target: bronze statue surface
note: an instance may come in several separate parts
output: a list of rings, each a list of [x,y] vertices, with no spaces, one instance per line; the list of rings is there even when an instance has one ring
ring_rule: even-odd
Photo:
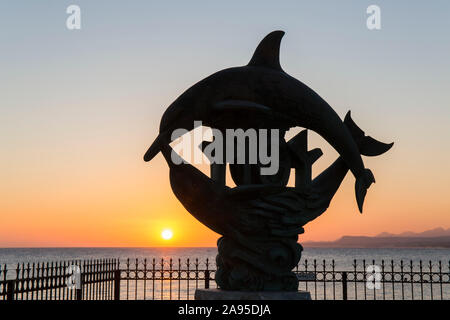
[[[159,135],[145,154],[144,160],[149,161],[161,150],[170,168],[170,181],[173,192],[186,209],[201,222],[214,231],[222,235],[218,242],[218,248],[216,280],[221,289],[230,290],[296,291],[299,283],[292,270],[300,260],[302,248],[297,242],[299,234],[303,233],[303,226],[324,212],[349,169],[356,178],[355,190],[358,207],[361,212],[367,189],[375,180],[371,171],[365,168],[361,156],[378,156],[389,150],[393,144],[384,144],[366,135],[352,120],[349,112],[343,122],[326,101],[311,89],[282,70],[279,61],[279,48],[284,32],[274,31],[265,37],[258,46],[249,64],[245,66],[222,70],[202,80],[187,90],[168,107],[161,120]],[[281,132],[277,145],[279,149],[280,165],[277,173],[271,176],[260,175],[261,163],[251,164],[229,163],[231,174],[237,186],[233,188],[225,186],[226,163],[211,164],[211,178],[207,176],[190,164],[179,161],[169,145],[174,130],[179,129],[193,130],[196,120],[221,132],[231,128],[277,130]],[[311,166],[322,154],[320,149],[308,150],[306,129],[289,141],[285,141],[284,134],[289,128],[298,126],[315,131],[325,139],[340,155],[337,160],[312,181],[311,176]],[[291,168],[295,168],[295,187],[286,187]],[[210,144],[206,142],[199,146],[203,150]]]

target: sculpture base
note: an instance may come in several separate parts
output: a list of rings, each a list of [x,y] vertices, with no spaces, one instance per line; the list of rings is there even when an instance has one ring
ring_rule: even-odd
[[[271,292],[296,292],[298,288],[299,284],[296,273],[292,271],[298,264],[301,257],[302,247],[297,242],[298,237],[262,237],[256,238],[248,237],[244,240],[238,241],[230,237],[224,236],[218,239],[218,254],[216,258],[217,269],[215,273],[215,280],[218,286],[226,291]],[[246,241],[245,245],[241,244]]]
[[[311,294],[307,291],[241,291],[230,291],[218,289],[197,289],[195,292],[195,300],[311,300]]]

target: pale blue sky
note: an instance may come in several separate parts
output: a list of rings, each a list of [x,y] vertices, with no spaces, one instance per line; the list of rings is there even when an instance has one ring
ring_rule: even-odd
[[[77,122],[77,115],[87,107],[85,102],[98,102],[98,107],[89,107],[87,111],[89,116],[116,117],[110,121],[120,121],[123,115],[130,117],[130,109],[137,113],[137,119],[146,118],[150,125],[156,125],[163,110],[184,89],[201,78],[222,68],[246,63],[259,40],[267,33],[275,29],[284,29],[287,33],[282,43],[281,62],[287,72],[310,85],[335,107],[341,115],[349,108],[355,109],[355,116],[370,118],[374,116],[389,115],[383,122],[391,129],[393,123],[404,129],[424,123],[446,127],[450,113],[448,106],[448,88],[450,81],[450,38],[450,3],[445,1],[282,1],[276,4],[271,1],[24,1],[1,1],[0,8],[1,70],[0,77],[3,114],[12,118],[7,125],[18,131],[16,119],[30,130],[52,119],[35,120],[42,118],[71,117],[71,123]],[[65,8],[70,4],[78,4],[82,11],[82,31],[68,31],[65,26]],[[365,25],[366,6],[377,3],[382,9],[382,31],[368,31]],[[121,99],[134,101],[115,110],[114,105]],[[83,115],[80,124],[90,126]],[[136,123],[130,126],[136,129]]]

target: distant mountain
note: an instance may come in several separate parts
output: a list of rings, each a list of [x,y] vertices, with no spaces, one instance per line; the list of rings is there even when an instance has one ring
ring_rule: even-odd
[[[382,232],[375,237],[443,237],[450,236],[450,228],[446,229],[442,228],[436,228],[434,229],[428,230],[423,232],[417,233],[409,231],[398,234],[394,234],[386,232]]]
[[[335,241],[311,242],[302,242],[303,247],[326,247],[331,248],[335,247],[346,248],[450,248],[450,229],[439,228],[419,233],[406,232],[399,235],[395,235],[384,232],[375,237],[361,236],[344,236]],[[445,234],[442,236],[432,236],[435,235],[440,235]]]

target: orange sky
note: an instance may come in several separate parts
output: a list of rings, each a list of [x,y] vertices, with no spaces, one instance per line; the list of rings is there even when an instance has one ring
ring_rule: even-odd
[[[87,161],[84,155],[74,151],[75,160],[67,162],[57,175],[53,174],[54,166],[50,161],[37,158],[22,160],[28,164],[10,178],[10,184],[1,191],[6,196],[2,200],[2,212],[8,212],[2,218],[0,246],[214,246],[218,236],[189,215],[171,192],[168,177],[168,168],[160,154],[151,163],[144,163],[139,156],[131,160],[133,152],[100,161],[102,151],[98,151],[94,158]],[[328,211],[305,227],[306,233],[300,236],[300,240],[332,240],[344,235],[374,235],[383,231],[400,232],[407,230],[420,231],[431,228],[450,225],[447,211],[449,199],[431,190],[443,190],[446,180],[436,175],[433,180],[424,174],[408,175],[408,169],[402,166],[397,156],[403,145],[399,143],[389,153],[374,159],[365,159],[366,165],[374,171],[377,181],[369,190],[362,216],[357,210],[354,192],[354,177],[348,174]],[[322,149],[329,154],[318,161],[315,172],[319,172],[334,159],[336,153],[322,142]],[[174,237],[168,241],[161,239],[161,231],[166,228],[173,229]],[[142,147],[145,152],[146,146],[133,142],[129,148]],[[320,145],[321,139],[313,135],[312,143]],[[89,162],[87,169],[79,170],[78,165]]]

